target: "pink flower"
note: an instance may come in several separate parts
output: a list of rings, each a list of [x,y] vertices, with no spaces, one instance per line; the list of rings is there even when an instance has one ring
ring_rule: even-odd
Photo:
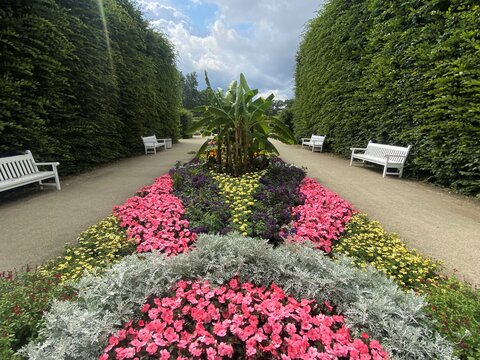
[[[290,227],[293,229],[294,236],[283,230],[282,235],[289,241],[298,241],[296,242],[310,241],[316,244],[318,248],[328,253],[331,252],[331,244],[338,239],[339,235],[343,232],[345,225],[354,213],[353,207],[339,196],[323,187],[315,180],[310,178],[305,178],[300,185],[300,191],[304,196],[305,200],[304,204],[292,208],[292,212],[297,218]]]
[[[167,255],[174,255],[188,251],[188,247],[196,240],[196,234],[189,231],[188,228],[189,222],[183,218],[185,210],[180,199],[179,199],[172,194],[172,188],[173,182],[168,174],[156,179],[155,184],[140,190],[139,195],[129,198],[124,205],[114,207],[114,213],[119,219],[122,227],[127,228],[128,238],[134,240],[137,244],[137,252],[146,252],[154,250],[158,250],[163,252]]]
[[[164,349],[160,351],[160,360],[169,360],[170,358],[170,354],[168,350]]]
[[[230,345],[223,342],[220,342],[218,346],[218,351],[219,355],[224,356],[231,358],[233,355],[233,347]]]
[[[150,342],[146,348],[146,350],[148,354],[152,355],[156,353],[158,349],[158,346],[154,343],[152,342],[151,344]]]
[[[363,360],[387,360],[387,354],[376,340],[371,340],[365,332],[359,339],[353,339],[342,315],[329,315],[322,312],[327,304],[329,314],[335,309],[327,302],[318,305],[314,300],[304,299],[298,300],[288,295],[280,288],[274,284],[269,287],[257,287],[250,283],[241,284],[236,277],[224,285],[214,289],[208,282],[194,281],[180,282],[172,290],[172,296],[162,298],[151,296],[142,308],[149,311],[140,313],[141,319],[129,321],[117,335],[111,335],[100,360],[107,360],[112,357],[119,360],[146,357],[161,359],[216,359],[239,357],[254,358],[258,356],[275,359],[322,359],[345,358]],[[188,304],[193,297],[197,303],[194,307]],[[153,318],[149,315],[155,312],[162,315]]]

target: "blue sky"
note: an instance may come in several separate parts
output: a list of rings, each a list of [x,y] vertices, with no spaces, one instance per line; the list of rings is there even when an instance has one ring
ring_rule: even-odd
[[[175,46],[178,53],[178,65],[180,70],[185,73],[197,71],[201,89],[204,85],[203,72],[207,70],[212,86],[225,89],[232,80],[238,79],[240,73],[244,72],[251,88],[258,88],[262,94],[274,93],[278,99],[293,98],[295,56],[305,24],[316,15],[316,11],[321,8],[323,0],[244,0],[240,1],[228,0],[136,0],[143,10],[152,27],[166,34]]]

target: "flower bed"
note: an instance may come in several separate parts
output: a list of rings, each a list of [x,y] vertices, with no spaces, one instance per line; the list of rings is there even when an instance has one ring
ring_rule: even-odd
[[[358,266],[363,268],[369,265],[373,266],[391,278],[404,289],[422,292],[431,285],[435,285],[438,281],[438,276],[436,272],[437,264],[427,257],[422,256],[413,250],[409,250],[396,234],[387,233],[377,221],[370,221],[364,214],[357,214],[352,217],[347,225],[340,242],[336,243],[333,248],[334,252],[352,257],[354,263]]]
[[[125,230],[120,227],[118,219],[114,216],[109,216],[80,234],[76,245],[67,247],[63,255],[39,268],[40,274],[47,277],[52,276],[58,276],[61,282],[65,282],[78,281],[83,275],[85,271],[100,273],[104,269],[118,261],[125,256],[133,253],[135,248],[133,242],[128,240]]]
[[[225,234],[232,230],[233,226],[230,224],[231,212],[231,208],[219,194],[220,190],[219,185],[212,177],[209,171],[201,164],[194,161],[186,165],[170,170],[170,175],[173,180],[173,190],[175,195],[181,199],[186,209],[184,216],[188,220],[191,231],[197,233],[216,233]]]
[[[57,303],[46,317],[46,326],[41,330],[42,342],[38,344],[31,343],[22,353],[32,360],[91,359],[100,357],[108,343],[109,335],[119,331],[118,324],[125,324],[134,318],[137,322],[144,314],[139,311],[151,294],[160,298],[171,296],[171,289],[181,279],[188,281],[208,281],[215,288],[236,277],[242,282],[249,282],[260,287],[275,284],[287,294],[297,299],[311,299],[322,305],[326,299],[339,314],[343,314],[353,338],[360,338],[363,332],[378,340],[393,359],[452,359],[452,350],[446,341],[431,331],[432,324],[423,310],[424,303],[421,298],[403,292],[381,274],[371,268],[361,272],[354,268],[348,259],[330,260],[319,251],[300,244],[290,244],[273,248],[264,242],[232,234],[226,236],[202,235],[191,252],[168,258],[153,253],[128,256],[101,277],[88,276],[83,278],[78,285],[80,292],[78,301]]]
[[[219,185],[219,195],[223,197],[226,204],[230,206],[232,216],[230,220],[234,228],[241,232],[244,235],[248,235],[249,231],[249,219],[252,213],[252,208],[255,204],[254,193],[259,186],[259,179],[265,175],[265,171],[254,173],[247,173],[235,178],[226,174],[212,174],[213,179],[217,181]]]
[[[134,321],[129,321],[122,330],[109,337],[109,343],[99,360],[137,358],[182,359],[200,358],[217,359],[228,358],[315,359],[340,358],[359,359],[386,359],[387,355],[377,340],[369,340],[369,336],[363,332],[361,339],[352,339],[343,317],[331,313],[332,307],[327,303],[321,306],[313,300],[303,299],[299,301],[288,295],[275,284],[259,287],[249,282],[239,283],[238,279],[234,278],[223,285],[214,288],[206,281],[179,281],[174,287],[172,297],[163,297],[151,296],[141,308],[142,316]]]
[[[154,250],[158,250],[168,255],[173,255],[187,251],[189,246],[195,241],[197,235],[188,229],[189,222],[182,218],[185,211],[181,200],[172,194],[172,181],[169,175],[164,175],[156,180],[154,185],[141,189],[140,192],[143,196],[135,196],[128,199],[125,204],[114,208],[114,213],[121,221],[121,226],[127,229],[128,238],[134,240],[137,245],[137,252],[148,252]]]
[[[249,220],[249,236],[267,239],[276,244],[282,243],[284,239],[281,235],[281,227],[289,223],[295,218],[290,209],[303,203],[304,199],[299,190],[299,185],[305,176],[305,171],[282,161],[281,159],[276,158],[272,158],[269,163],[268,168],[264,175],[259,179],[259,186],[253,196],[255,200]]]
[[[31,345],[28,350],[37,360],[71,358],[71,352],[81,348],[78,359],[99,357],[107,342],[106,334],[118,331],[116,324],[132,322],[131,326],[136,327],[143,314],[138,311],[147,299],[171,297],[169,291],[179,280],[208,281],[214,290],[235,276],[260,288],[275,284],[290,298],[315,300],[318,305],[328,300],[344,318],[354,338],[360,339],[363,331],[378,339],[394,359],[452,358],[451,349],[432,329],[439,329],[458,345],[455,352],[464,360],[479,353],[478,333],[480,300],[478,293],[438,279],[435,263],[406,248],[399,238],[384,231],[378,224],[355,212],[351,205],[313,180],[304,178],[305,171],[271,158],[268,167],[262,172],[235,178],[213,173],[198,162],[178,167],[152,184],[139,190],[136,195],[114,209],[115,215],[104,220],[81,235],[78,247],[69,247],[63,256],[45,266],[35,275],[45,278],[56,276],[60,282],[80,282],[81,299],[75,302],[55,304],[53,310],[47,317],[47,327],[43,333],[46,349],[52,346],[52,355]],[[228,233],[234,229],[279,245],[284,241],[305,244],[279,246],[274,256],[266,255],[272,250],[264,248],[264,242],[240,237],[210,238],[204,248],[189,252],[188,256],[173,256],[197,247],[196,238],[199,233]],[[61,293],[53,282],[45,289],[54,297],[44,297],[39,306],[21,310],[33,320],[26,325],[33,339],[42,323],[40,309],[49,309],[51,300]],[[137,252],[159,251],[171,258],[171,267],[160,258],[151,270],[144,268],[147,255],[132,260],[120,261],[121,257],[133,252],[136,244]],[[389,277],[405,290],[425,293],[432,305],[426,308],[437,322],[429,322],[421,298],[403,294],[381,274],[371,271],[370,264]],[[102,275],[102,269],[119,261],[119,267],[133,266],[112,277]],[[84,324],[85,328],[72,331],[78,339],[64,339],[60,325],[67,321],[69,331],[79,324]],[[3,343],[20,344],[16,330],[0,337],[0,355]],[[101,277],[95,280],[81,278],[85,270]],[[6,293],[3,304],[13,303],[13,295]],[[450,304],[456,297],[465,305],[461,308]],[[246,344],[236,345],[235,352],[247,351]],[[310,246],[315,246],[317,257],[312,261]],[[338,261],[334,268],[330,268],[321,261],[335,264],[332,259]],[[170,349],[159,347],[156,356],[160,358],[160,351]],[[450,331],[451,324],[462,331]],[[238,339],[232,332],[229,339]],[[351,257],[343,260],[342,253]]]
[[[300,191],[304,196],[304,204],[293,207],[292,211],[296,219],[290,227],[281,234],[288,240],[300,242],[309,241],[314,243],[316,247],[330,254],[333,242],[337,240],[354,211],[351,205],[336,194],[324,188],[315,179],[307,178],[302,181],[300,187]]]

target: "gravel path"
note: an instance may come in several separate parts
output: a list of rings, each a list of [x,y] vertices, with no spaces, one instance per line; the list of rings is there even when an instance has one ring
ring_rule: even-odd
[[[308,176],[312,177],[353,204],[357,210],[368,214],[371,218],[379,220],[386,230],[399,234],[410,248],[415,248],[423,254],[439,260],[443,263],[446,272],[450,274],[455,272],[459,277],[475,285],[480,285],[480,201],[449,193],[445,190],[426,183],[392,177],[382,178],[382,173],[379,167],[374,168],[357,166],[348,167],[350,161],[330,153],[313,153],[298,146],[294,147],[275,142],[281,156],[285,161],[307,168]]]
[[[309,176],[317,179],[324,185],[350,202],[359,210],[380,221],[386,230],[398,233],[409,246],[443,262],[446,272],[453,273],[473,284],[480,285],[480,201],[459,196],[425,183],[390,177],[383,179],[380,168],[349,167],[347,160],[328,153],[313,153],[297,146],[289,146],[274,142],[284,160],[307,168]],[[122,203],[139,188],[152,183],[155,178],[166,172],[178,161],[187,161],[194,156],[188,153],[197,150],[202,142],[201,138],[183,140],[172,149],[147,156],[143,155],[123,160],[74,177],[61,178],[62,190],[28,191],[23,195],[0,203],[0,271],[39,264],[62,253],[66,242],[74,242],[79,233],[110,214],[114,205]]]
[[[110,214],[114,205],[121,204],[138,189],[153,182],[155,178],[165,173],[179,161],[189,161],[194,155],[188,153],[198,150],[203,140],[195,137],[194,139],[182,140],[171,149],[159,152],[155,155],[142,155],[122,160],[76,176],[61,178],[62,191],[47,189],[43,191],[33,189],[0,204],[0,271],[23,267],[42,263],[61,254],[67,242],[74,243],[79,233]]]

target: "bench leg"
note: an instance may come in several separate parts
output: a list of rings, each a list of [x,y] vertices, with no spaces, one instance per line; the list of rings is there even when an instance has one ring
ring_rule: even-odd
[[[59,172],[55,171],[55,180],[56,188],[57,190],[61,190],[60,182],[59,178],[58,173]]]
[[[387,171],[387,165],[384,166],[383,174],[383,178],[385,178]]]
[[[351,167],[353,163],[353,154],[354,156],[353,152],[352,152],[350,164]]]
[[[402,178],[403,172],[403,167],[399,169],[399,175],[398,173],[399,178]]]

